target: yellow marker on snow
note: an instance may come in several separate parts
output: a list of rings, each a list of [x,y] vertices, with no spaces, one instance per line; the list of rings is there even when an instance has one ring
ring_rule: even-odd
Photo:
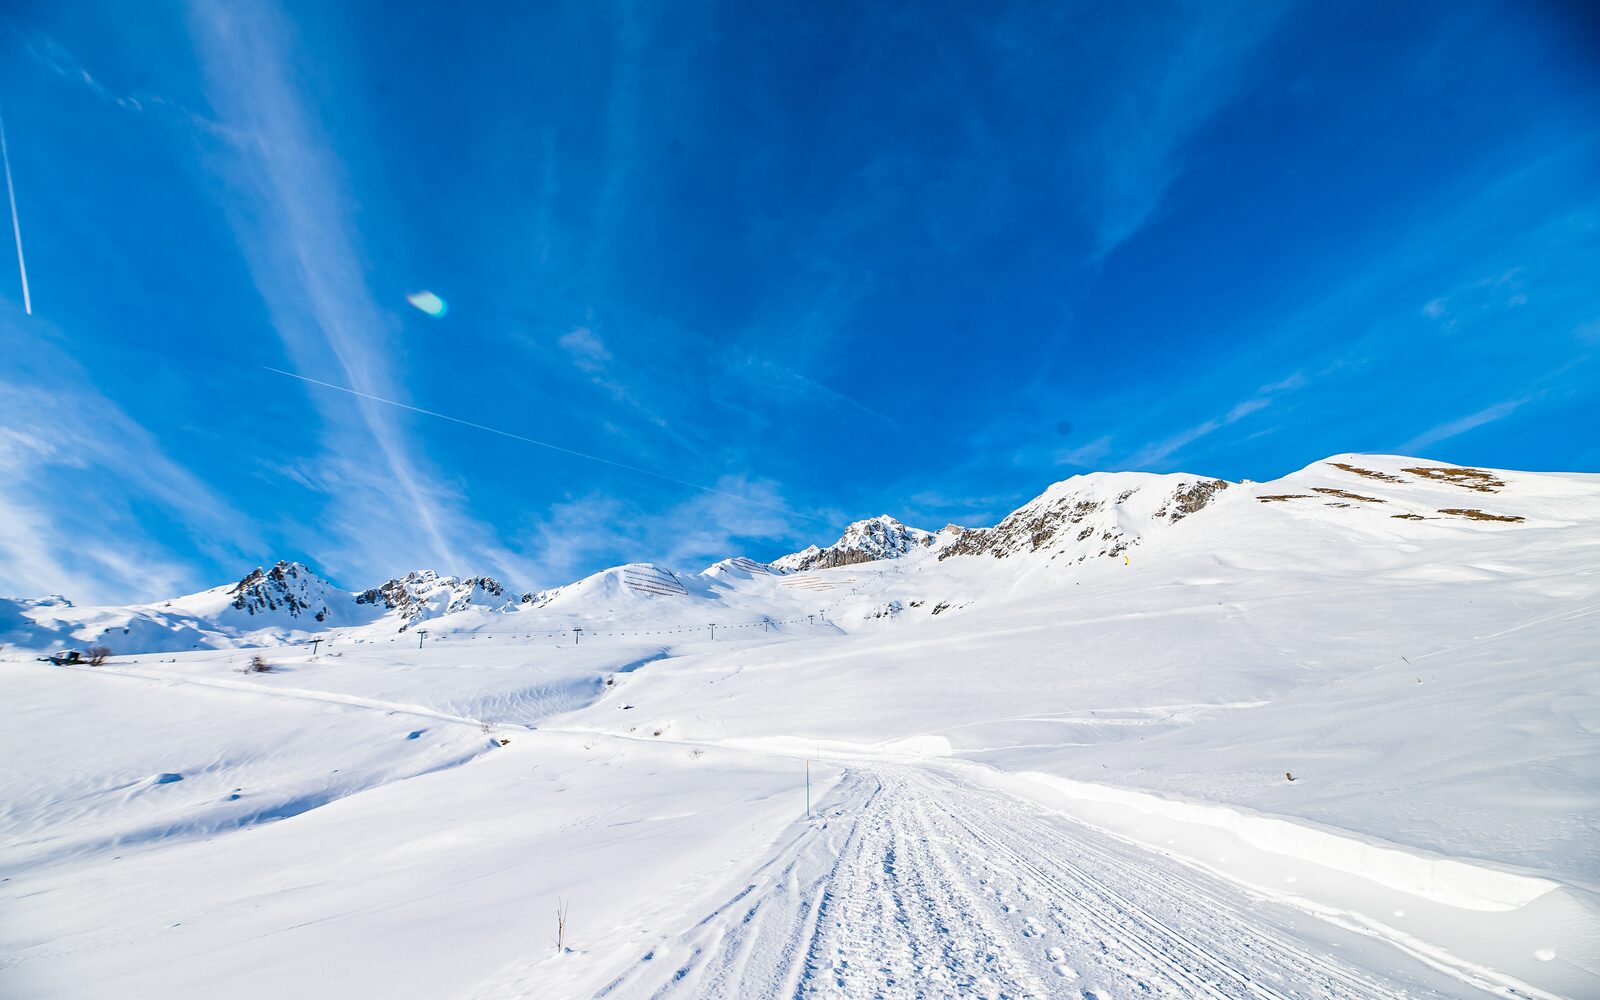
[[[1130,565],[1130,561],[1129,557],[1125,555],[1125,565]]]

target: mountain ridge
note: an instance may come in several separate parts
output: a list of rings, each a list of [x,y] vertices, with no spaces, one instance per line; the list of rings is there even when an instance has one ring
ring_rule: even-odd
[[[973,558],[1064,566],[1105,559],[1128,560],[1133,550],[1175,534],[1190,538],[1223,506],[1264,530],[1333,531],[1325,516],[1339,510],[1346,522],[1391,532],[1407,521],[1423,532],[1439,520],[1493,531],[1523,524],[1529,515],[1502,502],[1523,483],[1583,482],[1583,475],[1486,470],[1396,456],[1340,454],[1268,483],[1236,482],[1184,473],[1088,473],[1056,482],[991,527],[950,526],[935,532],[909,526],[887,513],[853,522],[828,547],[814,545],[766,563],[740,557],[723,560],[698,573],[681,573],[648,562],[612,567],[575,582],[518,596],[491,576],[445,576],[431,569],[416,570],[357,592],[339,588],[302,563],[286,561],[254,569],[232,584],[147,605],[76,607],[62,597],[0,600],[0,641],[32,648],[99,641],[128,652],[291,641],[332,629],[357,629],[374,636],[391,636],[451,616],[480,625],[486,615],[605,616],[620,603],[647,602],[662,621],[688,614],[686,602],[704,604],[707,613],[742,602],[763,618],[786,613],[798,594],[864,587],[849,572],[901,563],[903,572],[934,572],[922,567]],[[873,618],[893,617],[899,610],[878,608]]]

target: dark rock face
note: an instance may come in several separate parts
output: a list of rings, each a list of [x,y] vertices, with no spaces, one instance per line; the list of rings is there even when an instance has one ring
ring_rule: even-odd
[[[938,557],[940,561],[957,556],[979,555],[992,550],[994,543],[994,529],[980,528],[976,529],[952,526],[945,531],[953,530],[953,539],[941,549]]]
[[[499,582],[489,577],[440,577],[431,569],[413,572],[357,594],[355,600],[357,604],[383,606],[386,610],[397,611],[405,623],[402,629],[424,618],[457,612],[475,604],[510,602]]]
[[[813,557],[802,561],[799,568],[803,570],[827,568],[859,564],[874,561],[879,557],[858,549],[830,549],[821,550]]]
[[[1073,535],[1078,540],[1086,540],[1094,535],[1097,529],[1094,525],[1087,525],[1080,530],[1075,527],[1104,508],[1105,501],[1070,497],[1047,505],[1036,501],[1014,512],[992,529],[963,529],[956,539],[941,551],[940,560],[954,556],[990,554],[998,558],[1039,550],[1059,538]]]
[[[309,617],[319,622],[326,621],[329,611],[326,601],[327,584],[302,564],[280,561],[270,570],[264,571],[259,567],[239,581],[229,593],[233,598],[231,606],[252,615],[281,611],[294,618]]]
[[[1181,488],[1175,492],[1169,502],[1157,511],[1156,517],[1167,517],[1171,522],[1175,522],[1208,506],[1222,491],[1227,489],[1230,484],[1223,479],[1200,481],[1186,488]]]
[[[334,607],[348,607],[347,601],[398,613],[402,630],[420,620],[465,609],[470,606],[500,606],[512,602],[499,582],[489,577],[441,577],[433,571],[417,571],[353,595],[337,589],[301,564],[281,561],[269,570],[255,569],[230,590],[231,606],[252,616],[280,612],[294,619],[311,619],[319,623],[328,622]]]
[[[942,547],[939,558],[988,554],[998,559],[1050,549],[1053,558],[1065,557],[1072,561],[1120,555],[1139,542],[1146,530],[1158,524],[1173,524],[1209,506],[1230,484],[1223,480],[1200,480],[1172,486],[1142,485],[1113,494],[1103,486],[1066,481],[1013,512],[993,528],[946,528],[950,540]],[[1171,493],[1151,495],[1150,489],[1172,489]],[[1140,501],[1129,504],[1138,495]]]

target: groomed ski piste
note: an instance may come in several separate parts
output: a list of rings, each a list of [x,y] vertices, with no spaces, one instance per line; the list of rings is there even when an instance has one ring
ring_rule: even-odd
[[[732,558],[700,573],[636,564],[516,600],[489,581],[412,575],[414,599],[360,600],[296,569],[279,575],[293,592],[227,588],[136,608],[72,608],[57,600],[6,602],[0,654],[0,995],[10,998],[337,997],[1596,997],[1600,984],[1600,476],[1465,469],[1404,457],[1348,455],[1264,485],[1129,473],[1079,477],[1056,485],[994,529],[915,532],[891,521],[773,565]],[[39,655],[100,640],[113,649],[104,665],[50,666]]]

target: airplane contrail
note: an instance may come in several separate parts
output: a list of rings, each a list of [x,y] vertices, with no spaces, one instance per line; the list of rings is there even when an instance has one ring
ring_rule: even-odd
[[[669,482],[733,500],[821,523],[824,519],[799,512],[784,506],[769,503],[616,461],[434,411],[425,409],[350,388],[267,366],[262,366],[265,370],[304,382],[494,434],[554,451]]]
[[[25,309],[25,313],[31,316],[31,299],[26,271],[15,195],[4,131],[3,113],[0,113],[0,163],[3,163],[5,179],[9,202],[11,219],[15,240]]]

